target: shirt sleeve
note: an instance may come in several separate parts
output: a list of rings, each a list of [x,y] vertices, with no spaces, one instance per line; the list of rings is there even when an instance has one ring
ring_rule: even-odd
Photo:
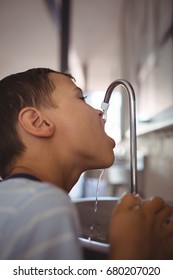
[[[11,225],[11,230],[15,228],[16,229],[10,239],[7,238],[9,241],[4,251],[4,259],[47,259],[45,260],[54,259],[69,260],[82,258],[81,250],[77,235],[78,219],[75,208],[67,194],[65,194],[61,189],[48,184],[38,183],[36,184],[42,184],[37,188],[37,192],[34,192],[20,207],[17,212],[17,215],[13,219]],[[10,227],[8,231],[10,231]]]

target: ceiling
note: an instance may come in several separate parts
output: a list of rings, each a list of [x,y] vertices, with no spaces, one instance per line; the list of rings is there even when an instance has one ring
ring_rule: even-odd
[[[126,0],[71,0],[70,23],[69,69],[79,84],[81,83],[83,89],[92,91],[105,90],[111,81],[121,76],[121,42],[122,16]],[[35,67],[47,67],[60,70],[60,47],[61,43],[60,28],[60,12],[61,0],[17,0],[13,1],[9,0],[0,0],[1,9],[0,10],[0,34],[1,38],[0,61],[0,76],[3,77],[9,74]]]
[[[171,0],[158,1],[142,0],[123,0],[69,0],[71,4],[70,16],[69,51],[69,70],[76,79],[78,84],[85,90],[92,91],[105,91],[110,83],[117,78],[124,78],[129,80],[128,72],[130,75],[130,81],[134,83],[136,76],[136,72],[142,61],[145,61],[148,50],[155,44],[155,35],[159,32],[146,32],[152,29],[153,24],[152,20],[146,20],[145,15],[146,9],[151,18],[158,13],[158,6],[162,14],[164,27],[170,19],[169,13]],[[35,67],[47,67],[59,70],[61,69],[60,64],[61,57],[60,52],[61,39],[60,20],[60,6],[66,0],[17,0],[13,1],[9,0],[0,0],[0,35],[1,39],[0,54],[0,77],[16,72]],[[166,30],[161,26],[160,30]],[[160,6],[156,4],[160,2]],[[146,31],[144,34],[144,27]]]
[[[89,0],[85,1],[77,0],[73,0],[72,3],[70,35],[70,49],[76,59],[70,59],[70,66],[72,67],[73,71],[83,75],[85,80],[85,88],[90,91],[101,90],[105,90],[113,80],[121,76],[121,44],[122,18],[124,6],[126,1],[122,0]],[[76,65],[76,71],[74,70]]]

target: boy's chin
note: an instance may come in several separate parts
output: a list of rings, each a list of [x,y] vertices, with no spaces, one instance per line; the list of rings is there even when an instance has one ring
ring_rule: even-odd
[[[115,158],[114,155],[110,156],[109,158],[105,158],[102,165],[99,165],[101,166],[97,169],[106,169],[112,166],[114,162]]]

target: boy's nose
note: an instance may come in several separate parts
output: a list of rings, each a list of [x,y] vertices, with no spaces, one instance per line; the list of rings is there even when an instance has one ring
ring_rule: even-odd
[[[106,123],[106,119],[105,119],[103,111],[99,110],[97,111],[99,111],[99,115],[102,119],[104,123]]]
[[[102,119],[103,115],[103,112],[102,111],[97,109],[98,113],[98,114]]]

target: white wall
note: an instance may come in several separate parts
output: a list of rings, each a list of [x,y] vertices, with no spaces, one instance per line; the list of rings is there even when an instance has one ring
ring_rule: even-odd
[[[55,25],[45,4],[44,0],[0,0],[0,79],[7,75],[17,72],[26,70],[30,68],[39,67],[45,67],[52,68],[59,71],[59,39]]]

